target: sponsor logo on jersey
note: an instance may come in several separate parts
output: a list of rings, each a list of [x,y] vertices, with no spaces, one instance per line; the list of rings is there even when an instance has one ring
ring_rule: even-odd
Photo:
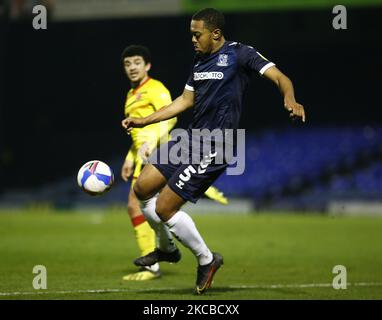
[[[206,80],[215,79],[220,80],[224,78],[224,74],[221,72],[195,72],[194,75],[194,81]]]

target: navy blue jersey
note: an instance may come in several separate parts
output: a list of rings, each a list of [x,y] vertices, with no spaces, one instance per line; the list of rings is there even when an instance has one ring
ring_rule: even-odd
[[[193,119],[189,129],[202,129],[206,128],[212,131],[217,128],[224,129],[236,129],[238,127],[242,106],[243,95],[249,83],[251,73],[256,72],[262,74],[275,63],[270,62],[252,47],[236,42],[226,41],[221,49],[210,55],[200,57],[196,56],[193,68],[190,76],[185,87],[185,90],[194,91],[195,95]]]

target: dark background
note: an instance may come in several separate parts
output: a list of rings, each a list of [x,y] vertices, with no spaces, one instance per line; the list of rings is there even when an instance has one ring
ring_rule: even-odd
[[[0,176],[0,191],[25,188],[56,180],[62,176],[76,174],[78,168],[89,159],[107,159],[117,156],[124,157],[129,145],[129,140],[120,125],[123,115],[123,107],[129,84],[123,72],[120,55],[125,46],[135,43],[150,46],[153,58],[152,77],[160,79],[170,90],[174,99],[182,91],[192,63],[193,52],[189,30],[190,16],[176,17],[144,18],[64,23],[48,22],[48,30],[33,30],[31,21],[9,22],[3,16],[0,26]],[[226,38],[252,45],[290,77],[295,85],[297,101],[306,106],[307,118],[306,126],[337,126],[382,124],[381,99],[381,8],[354,9],[348,8],[348,30],[334,30],[332,26],[333,15],[330,10],[226,14],[227,25]],[[282,99],[274,85],[255,76],[246,96],[240,127],[253,131],[268,127],[301,126],[297,123],[290,123],[287,113],[283,111]],[[179,126],[183,127],[189,122],[190,112],[180,116]]]

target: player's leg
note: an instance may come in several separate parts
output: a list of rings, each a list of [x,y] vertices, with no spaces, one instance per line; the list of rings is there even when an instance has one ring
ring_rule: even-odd
[[[179,210],[186,201],[174,192],[167,186],[165,186],[159,195],[156,204],[156,211],[161,220],[163,225],[167,227],[175,237],[187,247],[191,249],[198,258],[203,259],[203,257],[208,260],[207,262],[201,261],[208,264],[212,259],[212,255],[204,243],[203,239],[200,236],[195,227],[191,218],[184,212]],[[167,253],[157,249],[149,255],[139,258],[135,262],[136,264],[141,266],[148,265],[161,261],[174,262],[178,262],[180,259],[180,255],[177,251],[172,254],[167,254]],[[175,215],[182,221],[173,225],[167,223],[169,219]],[[179,227],[186,222],[185,229],[184,227],[178,232],[174,232],[175,225]],[[188,228],[192,228],[191,232],[187,232]],[[207,254],[207,258],[203,256]]]
[[[140,249],[141,255],[145,255],[152,251],[155,246],[155,234],[149,224],[146,220],[141,210],[139,201],[136,196],[132,188],[131,188],[128,199],[128,213],[132,222],[134,229],[139,249]]]
[[[198,231],[191,217],[185,212],[180,209],[187,202],[181,196],[176,193],[167,185],[162,191],[158,198],[156,209],[157,213],[180,242],[192,251],[197,258],[200,265],[205,265],[211,262],[213,258],[211,251],[208,248]]]
[[[197,277],[196,281],[195,292],[197,294],[201,294],[210,287],[215,272],[220,268],[223,263],[223,259],[220,254],[211,252],[197,229],[193,220],[186,212],[180,210],[182,205],[186,202],[181,196],[176,193],[168,186],[166,186],[159,197],[157,203],[157,213],[169,228],[170,230],[181,243],[192,251],[198,261]]]
[[[140,201],[147,200],[153,197],[166,185],[167,181],[165,177],[156,167],[151,164],[146,164],[143,169],[134,185],[134,191]]]
[[[166,184],[167,180],[157,168],[150,164],[147,164],[140,175],[134,187],[141,201],[140,200],[141,209],[145,217],[155,231],[157,238],[158,248],[162,255],[157,261],[143,264],[139,263],[140,257],[133,262],[139,266],[145,266],[153,264],[160,261],[165,261],[176,262],[180,260],[181,256],[173,240],[173,237],[168,228],[159,217],[156,212],[156,207],[157,197],[155,196],[160,189]]]
[[[170,229],[182,243],[192,251],[197,258],[198,262],[197,276],[195,290],[196,294],[201,294],[210,287],[215,273],[223,263],[223,259],[221,255],[217,253],[212,253],[203,240],[190,216],[180,209],[182,201],[190,201],[195,203],[225,170],[227,166],[226,164],[215,164],[213,161],[201,170],[199,165],[185,165],[179,168],[171,178],[158,199],[157,208],[157,212],[163,220],[165,220]]]
[[[180,210],[186,201],[181,196],[175,193],[167,184],[160,194],[157,201],[156,210],[160,217],[168,227],[172,234],[185,246],[191,250],[198,260],[198,267],[195,291],[197,294],[201,294],[210,287],[214,275],[223,263],[223,258],[217,253],[212,253],[203,240],[192,219],[186,212]],[[163,255],[158,249],[152,253],[144,257],[137,259],[141,265],[149,264],[160,261],[170,261],[167,256]]]
[[[150,225],[155,231],[157,239],[157,246],[161,251],[169,253],[174,252],[177,248],[173,240],[173,237],[168,228],[162,221],[156,212],[156,208],[157,196],[146,200],[141,201],[141,208],[144,215],[146,219]],[[143,256],[148,253],[140,255]],[[149,252],[152,252],[155,248],[154,249]]]
[[[140,208],[140,203],[131,187],[128,199],[128,213],[132,222],[134,230],[135,236],[140,252],[142,256],[146,255],[154,250],[156,246],[155,241],[155,233],[146,220]],[[160,276],[159,265],[157,262],[156,264],[142,268],[139,272],[134,273],[124,276],[122,280],[148,280],[156,278]]]

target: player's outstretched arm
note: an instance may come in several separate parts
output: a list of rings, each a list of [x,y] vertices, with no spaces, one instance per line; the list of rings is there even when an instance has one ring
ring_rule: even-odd
[[[194,92],[189,90],[185,89],[182,95],[177,98],[170,104],[162,108],[146,117],[142,118],[128,117],[122,121],[122,126],[129,132],[134,128],[138,128],[162,121],[167,120],[176,116],[194,105]]]
[[[272,81],[276,84],[283,95],[284,99],[284,106],[289,112],[291,118],[301,118],[302,121],[305,122],[305,114],[304,107],[300,104],[296,102],[294,94],[294,90],[293,85],[290,79],[285,75],[277,68],[274,66],[265,71],[263,75]]]

